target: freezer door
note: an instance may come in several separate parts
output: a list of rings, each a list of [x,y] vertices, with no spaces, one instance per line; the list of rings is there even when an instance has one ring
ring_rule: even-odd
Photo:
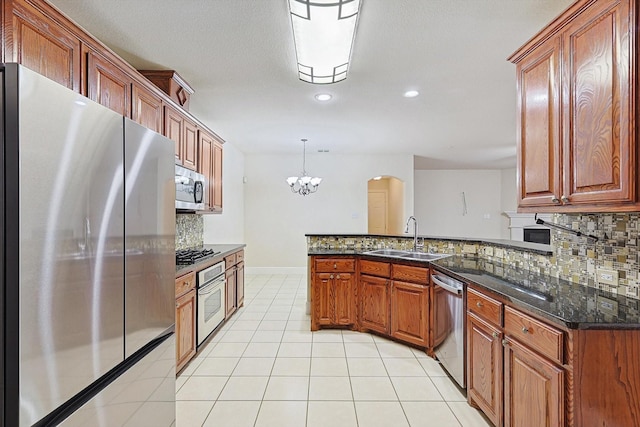
[[[175,323],[175,189],[174,142],[125,118],[125,215],[126,219],[125,260],[125,355],[128,357]]]
[[[118,364],[123,361],[124,330],[123,253],[124,234],[123,175],[123,122],[121,116],[25,68],[19,67],[17,80],[20,96],[18,105],[6,108],[17,108],[19,140],[4,141],[9,147],[18,144],[19,158],[10,158],[8,162],[19,162],[19,176],[7,176],[7,186],[19,193],[19,206],[6,206],[8,226],[19,227],[19,243],[11,249],[19,254],[18,271],[7,265],[7,286],[19,286],[19,360],[20,426],[30,426]],[[15,80],[4,85],[16,84]]]
[[[92,399],[63,421],[59,426],[66,427],[169,427],[175,424],[175,335],[171,334],[166,340],[127,370]]]

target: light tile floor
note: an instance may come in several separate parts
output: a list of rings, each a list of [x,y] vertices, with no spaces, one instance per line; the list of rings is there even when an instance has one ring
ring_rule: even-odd
[[[349,331],[329,330],[310,332],[310,318],[305,313],[307,294],[306,275],[247,275],[245,279],[245,305],[220,330],[177,379],[177,427],[217,426],[224,427],[481,427],[490,426],[478,411],[467,405],[466,399],[436,362],[421,351],[369,334]]]

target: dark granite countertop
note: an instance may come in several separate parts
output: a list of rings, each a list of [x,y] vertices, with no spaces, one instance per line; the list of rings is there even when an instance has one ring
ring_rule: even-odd
[[[623,295],[619,295],[529,271],[508,266],[475,257],[451,256],[430,262],[413,260],[411,261],[377,255],[363,255],[364,250],[322,249],[308,250],[308,255],[347,256],[365,256],[393,262],[403,262],[429,264],[434,268],[482,289],[495,293],[516,306],[556,323],[572,329],[633,329],[640,328],[640,301]]]
[[[196,248],[189,248],[192,249],[211,249],[220,253],[210,258],[205,259],[196,263],[187,265],[176,265],[176,278],[191,272],[196,272],[204,269],[221,261],[224,257],[241,250],[247,245],[245,244],[206,244]]]
[[[499,295],[517,306],[539,315],[556,323],[563,324],[571,329],[608,329],[612,328],[625,329],[640,328],[639,300],[555,278],[481,259],[453,256],[431,262],[432,266],[436,269]]]
[[[553,255],[553,248],[549,245],[501,239],[469,238],[438,236],[427,236],[419,235],[419,239],[431,240],[450,241],[465,242],[471,244],[488,244],[500,247],[517,249],[544,255]],[[413,239],[413,236],[405,234],[399,235],[386,235],[364,234],[305,234],[306,237],[334,237],[357,238],[369,237],[374,238],[400,238]]]

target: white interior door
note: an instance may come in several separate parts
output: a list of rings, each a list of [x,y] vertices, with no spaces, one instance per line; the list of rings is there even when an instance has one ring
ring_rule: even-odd
[[[388,195],[386,191],[381,191],[377,190],[368,192],[368,234],[387,234],[388,230]]]

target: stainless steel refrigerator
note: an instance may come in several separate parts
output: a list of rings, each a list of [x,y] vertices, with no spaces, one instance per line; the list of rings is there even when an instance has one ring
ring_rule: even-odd
[[[2,280],[0,308],[2,426],[170,426],[175,424],[175,348],[174,333],[175,221],[174,146],[173,142],[76,93],[17,64],[0,65],[2,101],[0,118],[2,133],[2,208],[0,214]]]

